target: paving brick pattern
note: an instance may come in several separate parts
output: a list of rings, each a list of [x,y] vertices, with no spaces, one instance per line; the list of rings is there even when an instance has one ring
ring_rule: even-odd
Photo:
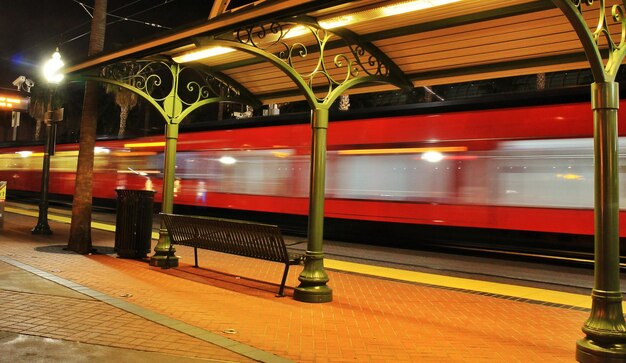
[[[2,282],[0,292],[0,332],[6,332],[64,340],[148,352],[156,352],[180,357],[179,361],[192,357],[224,362],[249,362],[253,360],[223,348],[189,336],[175,330],[145,319],[19,269],[4,262],[0,262],[0,278]],[[66,251],[57,242],[68,235],[59,235],[44,237],[30,235],[23,225],[13,229],[6,228],[0,234],[0,245],[5,253],[1,254],[13,260],[23,257],[22,261],[33,266],[50,258],[56,262],[73,263],[54,256],[58,254],[65,256],[82,257]],[[62,266],[48,267],[48,272],[59,273]],[[28,240],[36,240],[40,242],[33,243]]]
[[[13,237],[1,242],[3,255],[115,297],[126,296],[129,302],[283,357],[303,362],[574,362],[575,342],[583,336],[580,329],[588,313],[375,278],[352,274],[329,271],[330,285],[334,293],[334,302],[323,304],[308,304],[295,301],[291,297],[293,290],[287,288],[287,298],[274,297],[283,268],[280,264],[204,251],[200,252],[200,269],[193,268],[187,263],[193,261],[192,250],[182,246],[177,253],[183,257],[180,268],[165,270],[148,266],[146,262],[121,259],[105,255],[81,256],[63,252],[61,248],[48,246],[65,244],[67,226],[54,224],[55,235],[51,237],[31,237],[15,232]],[[118,334],[131,334],[142,328],[124,323],[124,318],[120,316],[106,320],[109,324],[104,329],[114,330]],[[190,351],[196,342],[178,338],[164,347],[173,351]],[[111,247],[113,241],[113,233],[93,231],[94,245]],[[80,327],[80,320],[57,329],[71,340],[73,328]],[[296,265],[290,273],[287,286],[295,286],[302,267]],[[150,328],[153,337],[146,341],[162,343],[161,334],[170,334]],[[106,340],[103,331],[100,344],[116,344],[115,339]],[[59,297],[54,303],[63,304],[68,299]],[[236,334],[225,334],[228,329],[236,330]],[[10,231],[20,231],[20,226],[14,226]],[[98,306],[103,303],[79,302]]]
[[[215,346],[190,337],[95,300],[77,299],[55,296],[44,296],[34,294],[0,290],[0,304],[3,308],[0,312],[0,330],[22,334],[39,336],[115,347],[164,353],[190,357],[208,357],[231,361],[246,361],[243,357]]]

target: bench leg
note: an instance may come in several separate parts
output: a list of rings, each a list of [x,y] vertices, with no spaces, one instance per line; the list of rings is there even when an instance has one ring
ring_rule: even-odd
[[[194,248],[194,255],[195,265],[196,269],[198,266],[199,268],[198,263],[197,249],[195,246]]]
[[[284,297],[284,291],[286,280],[288,274],[289,268],[289,264],[286,264],[285,267],[284,273],[282,279],[278,294],[275,296],[280,297]]]

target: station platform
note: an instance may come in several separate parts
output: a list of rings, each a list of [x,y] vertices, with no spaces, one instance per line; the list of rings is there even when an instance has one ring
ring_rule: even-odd
[[[200,269],[193,267],[193,249],[177,246],[177,255],[181,256],[179,268],[168,269],[152,267],[144,260],[120,259],[113,253],[114,237],[109,224],[96,225],[92,232],[93,244],[98,253],[83,256],[64,250],[69,236],[69,224],[62,217],[51,212],[50,225],[55,234],[48,236],[34,236],[29,232],[37,222],[30,212],[8,207],[0,237],[0,354],[13,362],[102,362],[110,360],[136,362],[486,362],[575,362],[575,342],[584,336],[580,328],[588,316],[591,299],[588,294],[558,291],[328,259],[325,263],[333,292],[333,302],[321,304],[311,304],[295,301],[292,296],[303,266],[292,266],[287,282],[286,297],[275,297],[283,268],[280,264],[207,251],[199,251]]]

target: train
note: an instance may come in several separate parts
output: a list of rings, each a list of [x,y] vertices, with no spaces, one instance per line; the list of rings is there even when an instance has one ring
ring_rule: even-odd
[[[386,241],[391,244],[411,245],[421,240],[460,239],[470,234],[469,243],[485,240],[506,244],[515,241],[526,244],[539,234],[550,237],[544,246],[559,243],[578,245],[577,249],[590,250],[594,231],[593,121],[589,97],[549,97],[535,93],[530,97],[507,97],[485,101],[445,102],[332,114],[328,134],[325,215],[327,222],[327,238]],[[190,209],[195,213],[292,223],[294,232],[305,233],[308,208],[311,131],[308,115],[295,114],[211,123],[206,129],[181,131],[178,141],[174,198],[175,210]],[[156,202],[161,200],[164,154],[164,136],[98,141],[95,151],[93,197],[100,201],[115,201],[117,189],[156,190]],[[9,196],[36,195],[41,187],[42,146],[13,146],[0,148],[0,180],[6,180]],[[51,195],[69,198],[73,193],[79,144],[57,144],[55,155],[51,158],[50,189]],[[620,136],[620,205],[626,206],[626,146],[624,136]],[[620,237],[626,237],[626,210],[620,212]],[[620,125],[619,135],[626,135],[626,129]]]

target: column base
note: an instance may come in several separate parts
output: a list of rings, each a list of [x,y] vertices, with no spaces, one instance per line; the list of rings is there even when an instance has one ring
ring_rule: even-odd
[[[150,257],[149,265],[151,266],[165,268],[171,268],[179,266],[179,262],[180,257],[175,255],[174,250],[170,255],[169,251],[156,251],[154,255]]]
[[[586,338],[577,341],[576,354],[576,361],[583,363],[626,363],[626,344],[620,344],[616,343],[599,345],[595,342]]]
[[[42,224],[37,224],[31,231],[32,234],[48,235],[52,235],[53,233],[49,226],[50,225]]]
[[[323,303],[332,301],[332,290],[328,286],[324,284],[325,285],[309,286],[300,286],[294,289],[294,299],[297,301],[313,303]]]

